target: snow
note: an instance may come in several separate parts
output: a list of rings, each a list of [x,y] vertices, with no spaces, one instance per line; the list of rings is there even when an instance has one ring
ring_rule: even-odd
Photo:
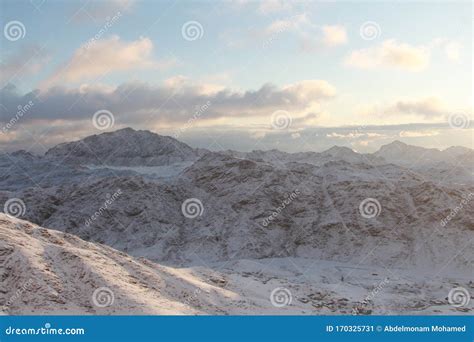
[[[142,259],[134,258],[105,246],[84,241],[74,236],[36,226],[29,223],[0,214],[1,255],[2,277],[7,280],[0,296],[4,314],[207,314],[362,314],[463,314],[474,307],[458,309],[448,304],[446,297],[451,288],[459,285],[474,289],[470,276],[448,273],[443,276],[417,272],[406,268],[389,270],[383,267],[301,258],[286,258],[251,260],[243,260],[182,268],[168,267]],[[92,298],[95,290],[105,287],[114,293],[114,301],[108,307],[97,307]],[[287,289],[291,295],[291,303],[283,307],[273,306],[270,299],[272,291],[278,287]],[[19,295],[15,295],[17,289],[25,288]]]
[[[335,147],[322,153],[306,152],[291,154],[276,150],[245,153],[233,151],[213,152],[196,150],[180,142],[148,132],[126,129],[59,145],[43,156],[34,156],[25,152],[0,155],[0,203],[12,198],[20,198],[26,205],[23,221],[0,215],[0,265],[6,285],[0,292],[0,304],[5,303],[27,284],[34,289],[23,292],[7,309],[7,313],[200,314],[350,314],[367,298],[359,313],[372,314],[463,314],[472,311],[472,306],[458,309],[448,304],[446,298],[450,289],[459,286],[472,290],[474,269],[474,200],[466,202],[445,225],[440,224],[468,195],[474,193],[472,150],[456,147],[442,151],[411,146],[398,142],[387,145],[374,154],[359,154],[347,148]],[[91,302],[93,290],[104,286],[114,290],[115,305],[101,309]],[[191,220],[183,215],[181,205],[188,198],[197,198],[203,203],[203,214]],[[271,292],[280,286],[292,294],[292,304],[277,308],[270,301]],[[381,206],[373,219],[361,216],[359,205],[367,198],[376,199]],[[267,226],[262,223],[273,214],[273,218]],[[110,201],[111,195],[120,191],[120,195]],[[100,148],[86,152],[99,142]],[[109,199],[105,210],[100,210]]]

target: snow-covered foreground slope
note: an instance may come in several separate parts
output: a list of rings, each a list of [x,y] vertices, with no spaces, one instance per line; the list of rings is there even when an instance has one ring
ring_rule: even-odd
[[[204,288],[207,286],[185,271],[180,272],[136,259],[108,247],[84,241],[72,235],[42,228],[25,221],[12,219],[1,213],[0,218],[0,263],[2,267],[2,284],[0,303],[6,313],[37,314],[88,314],[126,314],[131,312],[145,314],[149,313],[160,314],[191,314],[201,312],[184,302],[183,293],[192,291],[193,284]],[[102,307],[94,304],[94,291],[103,287],[110,289],[113,293],[113,305]],[[108,297],[104,304],[112,301],[112,296],[105,291],[104,296]],[[103,304],[97,296],[98,303]]]
[[[447,303],[446,296],[454,286],[474,287],[468,276],[451,275],[448,271],[438,274],[413,272],[402,268],[390,271],[383,268],[299,258],[287,258],[237,261],[184,268],[174,268],[162,266],[143,259],[136,259],[105,246],[84,241],[72,235],[42,228],[30,223],[0,214],[0,262],[2,266],[0,299],[1,311],[5,314],[373,314],[444,314],[460,314],[473,311],[473,307],[455,308]]]

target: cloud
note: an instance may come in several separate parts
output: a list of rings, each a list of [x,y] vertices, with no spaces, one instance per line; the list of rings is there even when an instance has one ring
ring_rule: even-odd
[[[84,80],[91,80],[112,72],[132,70],[147,69],[166,68],[173,64],[173,61],[157,61],[152,58],[153,44],[151,40],[143,37],[135,41],[127,42],[123,41],[117,36],[113,36],[107,39],[99,40],[92,42],[92,44],[85,44],[75,51],[72,57],[67,63],[56,71],[42,86],[42,88],[47,88],[53,84],[59,84],[65,82],[76,82]]]
[[[344,146],[355,148],[360,152],[372,152],[376,150],[382,145],[400,139],[408,143],[443,148],[457,145],[473,148],[472,135],[469,130],[455,131],[446,123],[436,123],[432,124],[376,125],[369,125],[362,128],[357,126],[335,127],[306,127],[296,130],[269,130],[259,129],[253,126],[233,127],[217,126],[213,127],[203,126],[194,126],[182,131],[178,138],[194,147],[208,148],[212,150],[231,149],[242,151],[256,150],[256,139],[260,148],[266,149],[277,148],[283,151],[293,152],[310,151],[323,151],[335,145]],[[23,129],[11,131],[4,135],[0,130],[0,148],[7,151],[14,151],[22,148],[44,154],[46,148],[62,142],[76,140],[92,134],[101,133],[93,128],[90,119],[81,121],[57,120],[49,120],[33,121],[26,124],[27,131]],[[153,126],[151,122],[144,122],[131,125],[122,124],[119,119],[113,128],[117,129],[127,126],[131,126],[136,129],[147,129],[161,134],[172,135],[176,132],[174,128],[161,128]],[[429,136],[419,136],[418,132],[438,131],[435,141]]]
[[[55,87],[22,95],[13,87],[4,88],[1,92],[4,107],[0,108],[0,121],[7,122],[17,106],[31,101],[35,103],[29,114],[24,116],[23,122],[34,120],[62,120],[66,121],[83,120],[89,121],[95,111],[106,109],[115,114],[117,124],[132,125],[147,122],[157,125],[178,125],[185,122],[203,105],[209,103],[208,107],[202,117],[202,121],[209,121],[225,118],[240,120],[247,118],[263,117],[267,123],[272,113],[277,110],[286,110],[296,117],[305,117],[321,104],[320,102],[336,96],[336,89],[325,80],[307,80],[279,87],[267,83],[257,90],[237,91],[227,88],[213,88],[206,84],[196,84],[181,76],[167,80],[160,86],[153,86],[146,83],[134,82],[125,83],[115,88],[92,85],[70,89],[62,87]]]
[[[384,137],[384,135],[377,133],[373,133],[369,132],[361,133],[359,129],[355,129],[355,130],[349,132],[341,133],[334,132],[327,134],[326,133],[326,137],[332,138],[345,139],[356,139],[361,137],[372,138],[377,138]]]
[[[384,111],[387,114],[396,114],[400,113],[418,115],[427,118],[439,117],[447,113],[447,108],[439,98],[435,97],[429,97],[420,100],[410,101],[398,101],[388,109]]]
[[[9,83],[17,82],[24,77],[33,75],[37,73],[49,62],[50,58],[48,54],[38,46],[25,46],[16,53],[10,55],[6,55],[4,59],[0,63],[0,86],[2,87]]]
[[[260,13],[265,14],[269,14],[277,12],[286,11],[288,11],[292,9],[292,2],[287,0],[262,0],[264,1],[260,1],[259,10]]]
[[[444,47],[445,52],[448,59],[454,62],[459,62],[461,57],[461,51],[462,47],[460,43],[456,42],[448,42]]]
[[[389,116],[399,116],[403,115],[415,117],[420,117],[426,119],[436,119],[446,115],[451,111],[444,102],[439,98],[433,96],[419,99],[403,100],[397,100],[390,104],[372,106],[363,113],[364,115],[384,117]]]
[[[428,48],[421,46],[414,46],[404,43],[397,42],[396,40],[386,40],[377,46],[359,50],[353,51],[345,58],[344,63],[347,66],[364,69],[373,69],[381,67],[389,68],[393,68],[410,71],[420,71],[426,68],[430,62],[430,51]]]
[[[428,46],[432,49],[438,49],[445,54],[446,58],[450,61],[456,63],[460,61],[463,48],[463,45],[458,41],[453,40],[446,38],[440,37],[433,40]]]
[[[322,27],[323,36],[322,40],[325,45],[330,47],[342,45],[346,43],[347,43],[347,35],[345,27],[338,25],[327,25]]]
[[[275,43],[285,34],[293,38],[305,52],[312,52],[324,49],[331,48],[346,44],[348,40],[346,29],[343,25],[318,25],[314,23],[308,13],[304,12],[276,19],[272,21],[264,27],[247,29],[245,31],[236,29],[227,30],[219,33],[219,38],[224,41],[225,45],[230,48],[242,48],[256,43],[267,47]]]
[[[193,146],[215,149],[231,149],[245,151],[255,150],[257,139],[259,148],[268,149],[277,148],[283,151],[293,152],[310,151],[324,151],[335,145],[355,148],[360,152],[373,152],[379,149],[381,145],[387,144],[401,139],[407,143],[413,143],[417,145],[444,148],[455,145],[473,148],[472,134],[466,130],[453,135],[453,129],[446,123],[429,124],[379,125],[368,125],[363,128],[355,126],[335,127],[306,127],[297,131],[287,130],[264,131],[247,128],[236,129],[217,128],[205,128],[206,135],[202,129],[190,130],[180,138]],[[417,131],[422,132],[437,131],[440,133],[436,137],[430,136],[417,136]],[[218,146],[214,145],[213,132],[219,135]],[[405,132],[403,137],[399,136],[401,132]]]
[[[435,136],[440,134],[440,132],[436,130],[423,130],[419,131],[401,131],[399,134],[400,137],[407,137],[411,138],[418,137],[426,137]]]

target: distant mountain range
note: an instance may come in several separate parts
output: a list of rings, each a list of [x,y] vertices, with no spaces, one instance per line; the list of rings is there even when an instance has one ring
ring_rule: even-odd
[[[240,260],[261,260],[284,258],[308,259],[350,264],[358,261],[371,267],[402,267],[419,270],[438,269],[448,262],[450,274],[469,272],[474,266],[474,249],[464,245],[474,239],[474,204],[473,150],[461,147],[452,147],[443,151],[412,146],[396,141],[371,154],[359,154],[346,147],[335,147],[320,153],[313,152],[287,153],[276,150],[247,152],[227,151],[214,152],[193,148],[173,138],[127,128],[118,131],[96,135],[74,142],[61,144],[52,148],[42,157],[22,151],[0,155],[0,202],[5,203],[12,198],[22,200],[25,209],[21,218],[42,226],[72,234],[90,242],[104,244],[131,255],[177,267],[234,263]],[[463,258],[453,257],[459,249],[463,249]],[[15,242],[27,237],[16,234]]]

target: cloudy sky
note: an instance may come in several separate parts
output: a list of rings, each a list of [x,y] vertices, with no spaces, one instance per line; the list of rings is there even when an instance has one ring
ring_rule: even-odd
[[[387,2],[245,1],[137,1],[125,0],[103,1],[1,0],[0,16],[2,24],[0,74],[0,149],[9,151],[21,148],[40,153],[54,144],[125,127],[150,130],[175,137],[196,147],[245,150],[278,148],[287,151],[323,150],[334,145],[348,146],[358,151],[372,151],[394,140],[428,147],[445,148],[452,145],[473,146],[472,2]]]

